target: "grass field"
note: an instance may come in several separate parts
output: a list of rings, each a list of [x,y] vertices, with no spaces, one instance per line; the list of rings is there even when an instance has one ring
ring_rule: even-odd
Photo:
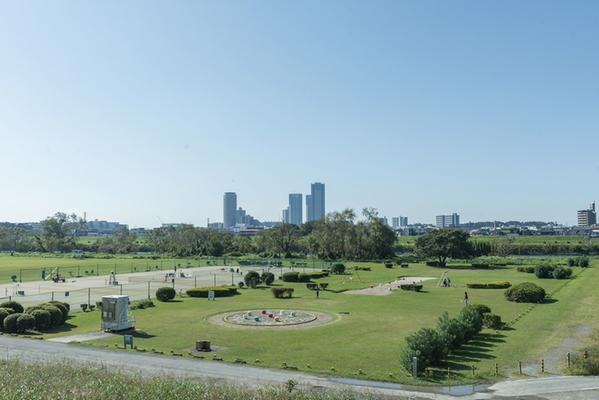
[[[116,256],[101,255],[91,258],[75,258],[70,254],[60,255],[44,254],[40,255],[34,254],[18,254],[0,253],[0,283],[11,283],[13,275],[17,281],[36,281],[42,279],[42,270],[46,270],[47,276],[56,271],[62,276],[68,278],[80,276],[99,275],[108,275],[113,271],[117,274],[149,271],[156,270],[171,270],[175,265],[180,268],[196,266],[217,265],[238,265],[238,260],[229,257],[209,258],[159,258],[147,256],[122,255]],[[308,268],[323,268],[327,263],[303,260],[296,261],[308,262]],[[295,260],[282,260],[284,266],[290,266]]]
[[[589,243],[588,239],[582,236],[569,236],[547,235],[538,235],[510,237],[511,236],[479,236],[472,236],[471,241],[488,242],[495,242],[499,243],[504,242],[508,242],[516,244],[529,245],[560,244],[585,245]],[[397,239],[399,244],[410,246],[413,246],[418,236],[401,236]],[[599,243],[599,238],[593,238],[591,243]]]
[[[451,376],[449,383],[476,380],[484,378],[494,379],[495,364],[499,364],[500,374],[514,374],[519,360],[534,360],[560,343],[581,322],[595,321],[594,316],[599,309],[599,295],[594,284],[599,278],[599,265],[595,258],[590,269],[575,268],[575,278],[568,280],[538,280],[534,275],[518,272],[511,266],[488,270],[465,269],[458,265],[448,268],[454,288],[438,288],[436,280],[426,281],[423,293],[396,291],[388,296],[369,296],[322,291],[319,299],[302,284],[284,283],[295,288],[294,299],[274,299],[269,289],[243,289],[240,295],[211,302],[205,299],[183,298],[171,303],[158,303],[155,309],[135,310],[136,327],[145,333],[137,335],[136,343],[140,348],[187,354],[193,347],[196,340],[210,340],[218,349],[218,355],[230,362],[239,359],[248,363],[271,367],[280,367],[285,363],[306,371],[402,382],[414,382],[400,366],[399,357],[406,335],[422,327],[434,327],[439,316],[446,310],[454,317],[463,306],[461,301],[467,282],[508,280],[515,284],[526,281],[536,282],[552,294],[552,302],[535,305],[511,303],[504,299],[503,290],[467,289],[472,303],[487,304],[507,322],[515,321],[508,330],[496,331],[487,330],[475,340],[450,357]],[[334,314],[334,322],[310,328],[273,330],[249,328],[235,329],[209,324],[206,320],[212,314],[235,310],[268,308],[317,310]],[[367,287],[371,284],[395,280],[399,275],[439,277],[444,270],[415,263],[409,267],[388,269],[380,264],[360,263],[372,266],[372,271],[360,271],[352,275],[334,276],[319,281],[328,282],[332,290]],[[53,335],[73,334],[94,331],[99,328],[99,313],[76,313],[69,321],[70,329]],[[110,338],[87,342],[88,345],[114,347],[120,340]],[[476,377],[472,377],[471,366],[476,366]],[[431,381],[447,380],[443,375]]]

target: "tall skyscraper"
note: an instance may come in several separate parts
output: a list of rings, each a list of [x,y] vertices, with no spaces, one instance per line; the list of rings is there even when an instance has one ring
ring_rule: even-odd
[[[226,229],[234,227],[236,223],[237,205],[237,196],[235,192],[225,192],[223,199],[223,227]]]
[[[407,227],[408,225],[408,217],[399,216],[399,221],[400,227]]]
[[[308,218],[309,221],[316,220],[324,219],[326,213],[325,202],[325,184],[316,182],[311,184],[311,195],[306,196],[306,202]]]
[[[303,207],[302,201],[303,195],[300,193],[290,193],[289,196],[289,224],[301,225],[303,221],[303,211],[302,213]]]
[[[392,217],[392,228],[394,229],[398,229],[400,226],[400,218],[398,217]]]
[[[312,196],[307,194],[305,199],[306,201],[306,222],[314,220],[313,215],[313,211]]]

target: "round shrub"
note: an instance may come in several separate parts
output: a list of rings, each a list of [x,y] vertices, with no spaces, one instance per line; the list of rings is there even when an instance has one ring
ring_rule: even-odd
[[[568,279],[572,274],[572,270],[571,268],[557,267],[553,270],[552,276],[553,274],[553,278],[558,279]]]
[[[51,322],[50,327],[57,327],[63,324],[63,314],[60,309],[59,310],[56,306],[49,304],[45,304],[41,306],[43,307],[43,309],[49,312],[51,316]]]
[[[500,316],[495,314],[493,314],[487,313],[483,315],[483,326],[487,328],[494,329],[500,329],[503,327],[503,323]]]
[[[7,333],[16,333],[17,331],[17,319],[23,314],[19,313],[13,313],[15,314],[11,314],[4,318],[3,325],[3,331]]]
[[[471,306],[467,306],[462,309],[459,315],[458,320],[463,324],[464,328],[464,336],[466,341],[467,341],[473,338],[475,334],[479,333],[482,329],[483,325],[483,317],[478,308]]]
[[[278,287],[274,287],[270,289],[272,293],[275,298],[291,298],[293,294],[294,290],[293,288]]]
[[[529,282],[524,282],[506,290],[504,294],[507,300],[516,302],[537,303],[542,302],[545,298],[546,294],[545,290],[541,287],[533,283]]]
[[[273,273],[269,272],[264,272],[261,277],[262,282],[269,286],[273,283],[275,279],[275,275]]]
[[[51,315],[49,311],[41,309],[36,309],[29,314],[34,318],[35,322],[35,326],[37,330],[43,330],[51,328]]]
[[[68,314],[69,312],[67,308],[60,302],[55,302],[51,303],[47,303],[40,305],[43,306],[52,306],[56,308],[60,311],[62,318],[60,322],[61,323],[56,326],[60,325],[65,322],[68,318]]]
[[[167,302],[172,300],[175,298],[176,292],[174,288],[170,287],[162,287],[157,289],[155,295],[157,299],[158,300],[162,302]]]
[[[582,267],[583,268],[587,268],[589,265],[589,259],[586,257],[580,257],[578,260],[578,266]]]
[[[554,267],[550,265],[544,264],[540,264],[535,267],[535,272],[536,277],[541,279],[552,278],[552,273],[554,269]]]
[[[417,366],[418,373],[424,371],[427,367],[439,365],[443,359],[447,356],[447,348],[440,334],[435,330],[427,328],[422,328],[406,338],[406,345],[403,351],[401,359],[403,365],[408,371],[412,371],[412,361],[413,357],[417,357],[418,361]]]
[[[70,304],[66,302],[56,301],[51,301],[47,303],[49,304],[56,305],[61,305],[65,307],[68,312],[70,312]]]
[[[336,274],[344,274],[346,269],[344,264],[340,263],[336,263],[331,266],[331,273]]]
[[[454,318],[450,318],[446,311],[439,319],[437,329],[438,332],[449,351],[453,351],[457,349],[466,342],[465,335],[465,327],[461,320]]]
[[[258,272],[256,271],[250,271],[246,273],[244,277],[244,281],[245,285],[250,287],[255,288],[260,281],[260,276]]]
[[[31,314],[33,311],[38,310],[43,310],[44,308],[44,307],[40,305],[35,305],[37,306],[32,306],[28,307],[25,309],[25,313]]]
[[[25,311],[24,310],[23,306],[19,303],[15,301],[8,301],[0,304],[0,308],[8,308],[12,309],[15,313],[22,313]]]
[[[17,333],[23,333],[29,330],[33,330],[35,327],[35,321],[34,317],[28,314],[22,314],[17,318],[16,323],[16,329]]]
[[[5,318],[11,314],[13,313],[8,311],[8,310],[12,311],[12,309],[10,309],[0,308],[0,330],[3,330],[3,322]]]
[[[485,314],[490,313],[491,313],[491,308],[485,305],[481,304],[472,304],[474,305],[470,305],[469,307],[475,310],[482,316]]]

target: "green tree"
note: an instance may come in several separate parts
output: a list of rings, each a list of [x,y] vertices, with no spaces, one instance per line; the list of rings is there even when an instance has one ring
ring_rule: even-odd
[[[47,218],[41,222],[42,231],[41,235],[36,235],[35,238],[39,246],[42,251],[67,251],[72,250],[75,246],[75,237],[84,232],[85,225],[85,221],[74,214],[68,214],[61,212],[57,212],[54,216]]]
[[[472,256],[473,250],[469,238],[470,234],[458,229],[439,229],[431,232],[417,238],[415,245],[418,253],[425,257],[433,257],[437,259],[439,266],[445,266],[449,258],[468,258]]]

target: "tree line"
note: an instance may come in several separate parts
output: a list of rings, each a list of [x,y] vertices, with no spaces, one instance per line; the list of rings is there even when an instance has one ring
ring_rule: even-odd
[[[197,256],[212,256],[256,254],[266,257],[287,257],[312,255],[324,259],[343,259],[358,260],[381,259],[392,257],[395,252],[395,234],[392,229],[381,221],[375,209],[363,209],[362,219],[358,220],[355,211],[347,209],[340,212],[329,213],[324,220],[313,221],[300,225],[282,224],[276,227],[264,230],[252,237],[236,235],[229,232],[191,226],[171,227],[162,227],[149,230],[143,240],[124,228],[118,229],[113,235],[99,238],[91,243],[77,242],[78,236],[84,229],[85,222],[75,214],[58,213],[42,221],[40,232],[33,232],[17,227],[0,227],[0,250],[5,251],[30,252],[68,252],[76,249],[101,253],[121,254],[137,252],[152,252],[180,257]]]

